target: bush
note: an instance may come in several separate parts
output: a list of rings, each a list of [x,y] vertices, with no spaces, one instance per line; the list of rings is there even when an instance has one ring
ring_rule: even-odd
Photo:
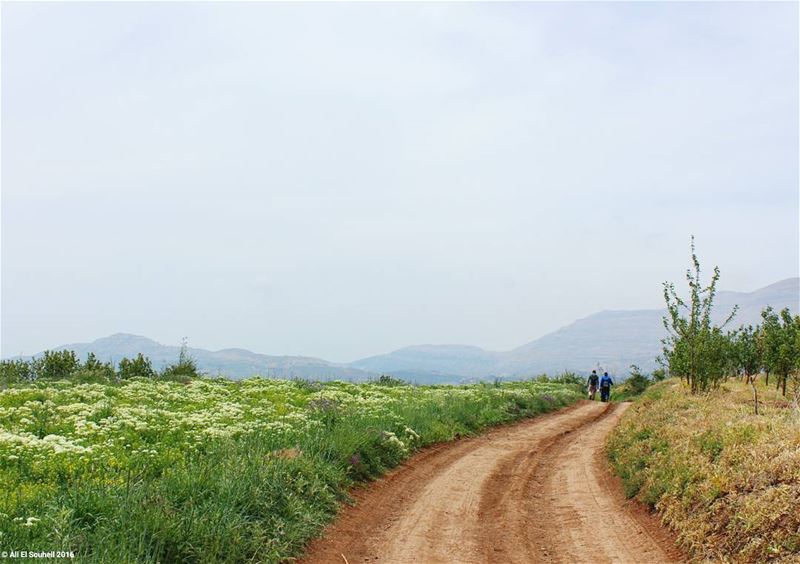
[[[585,386],[585,379],[573,372],[566,371],[556,377],[553,381],[560,383],[573,385],[578,386],[582,388]]]
[[[6,360],[0,361],[0,384],[7,386],[12,384],[31,381],[35,379],[35,376],[31,362],[19,359],[21,360]]]
[[[118,368],[118,374],[120,379],[125,380],[136,377],[147,378],[154,378],[156,373],[152,366],[151,360],[140,353],[132,360],[124,357],[119,363]]]
[[[647,376],[641,373],[639,367],[635,365],[631,365],[631,372],[629,378],[624,382],[631,396],[637,396],[641,394],[650,386],[651,382]]]
[[[667,378],[667,374],[665,369],[660,367],[654,370],[651,375],[653,382],[661,382]]]
[[[190,380],[201,376],[196,363],[189,353],[186,339],[183,339],[178,363],[169,365],[162,370],[161,374],[161,378],[167,380],[181,382],[185,383]]]
[[[82,366],[74,351],[69,350],[57,351],[48,351],[43,352],[43,356],[32,361],[32,369],[37,379],[53,380],[66,379]]]
[[[393,377],[389,375],[382,375],[374,382],[377,384],[383,386],[387,386],[391,387],[402,386],[408,385],[408,383],[400,379]]]

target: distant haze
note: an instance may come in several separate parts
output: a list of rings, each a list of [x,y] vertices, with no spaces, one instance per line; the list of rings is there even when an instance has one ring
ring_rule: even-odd
[[[719,264],[725,290],[752,290],[798,274],[800,267],[798,180],[798,3],[674,3],[2,3],[2,251],[0,355],[11,356],[121,332],[210,349],[239,347],[273,355],[306,355],[343,363],[422,343],[459,343],[504,352],[600,310],[662,308],[661,281],[682,283],[693,233],[706,273]]]

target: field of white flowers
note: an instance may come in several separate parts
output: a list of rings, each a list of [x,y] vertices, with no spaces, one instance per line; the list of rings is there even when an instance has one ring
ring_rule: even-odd
[[[578,400],[579,392],[569,385],[540,381],[448,387],[284,381],[257,378],[236,382],[220,379],[194,379],[185,383],[136,378],[116,384],[78,384],[67,381],[23,383],[0,392],[0,551],[74,551],[82,562],[275,562],[296,554],[332,517],[352,482],[377,476],[422,446],[475,433],[486,427],[558,408]]]

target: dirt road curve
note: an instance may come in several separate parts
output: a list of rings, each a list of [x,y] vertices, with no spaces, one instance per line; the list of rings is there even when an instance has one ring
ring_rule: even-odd
[[[682,557],[669,536],[646,511],[626,503],[616,483],[606,472],[601,451],[603,440],[627,406],[585,402],[567,409],[491,431],[483,436],[429,449],[413,457],[403,466],[355,494],[356,506],[346,509],[321,539],[311,545],[302,563],[311,564],[380,562],[395,563],[451,563],[614,562],[644,564],[681,561]]]

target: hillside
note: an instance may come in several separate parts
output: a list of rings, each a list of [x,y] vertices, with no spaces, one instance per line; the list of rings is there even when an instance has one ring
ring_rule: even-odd
[[[381,355],[360,360],[349,365],[364,370],[388,373],[412,381],[417,380],[426,382],[456,382],[466,377],[484,377],[492,375],[496,370],[502,353],[490,352],[474,346],[452,345],[421,345],[407,347],[385,355]]]
[[[355,361],[351,366],[379,372],[412,375],[422,382],[427,377],[441,377],[446,374],[452,379],[465,379],[493,377],[517,377],[568,370],[585,373],[598,366],[615,374],[623,375],[632,363],[648,371],[656,367],[655,359],[661,352],[661,340],[666,334],[661,320],[666,313],[662,308],[649,310],[603,311],[581,319],[531,342],[506,352],[493,352],[474,347],[451,345],[432,345],[408,347],[388,354]],[[769,304],[776,309],[787,307],[796,312],[800,298],[800,278],[790,278],[751,292],[720,291],[717,296],[715,316],[718,323],[723,321],[736,303],[740,309],[730,328],[760,322],[760,311]]]

